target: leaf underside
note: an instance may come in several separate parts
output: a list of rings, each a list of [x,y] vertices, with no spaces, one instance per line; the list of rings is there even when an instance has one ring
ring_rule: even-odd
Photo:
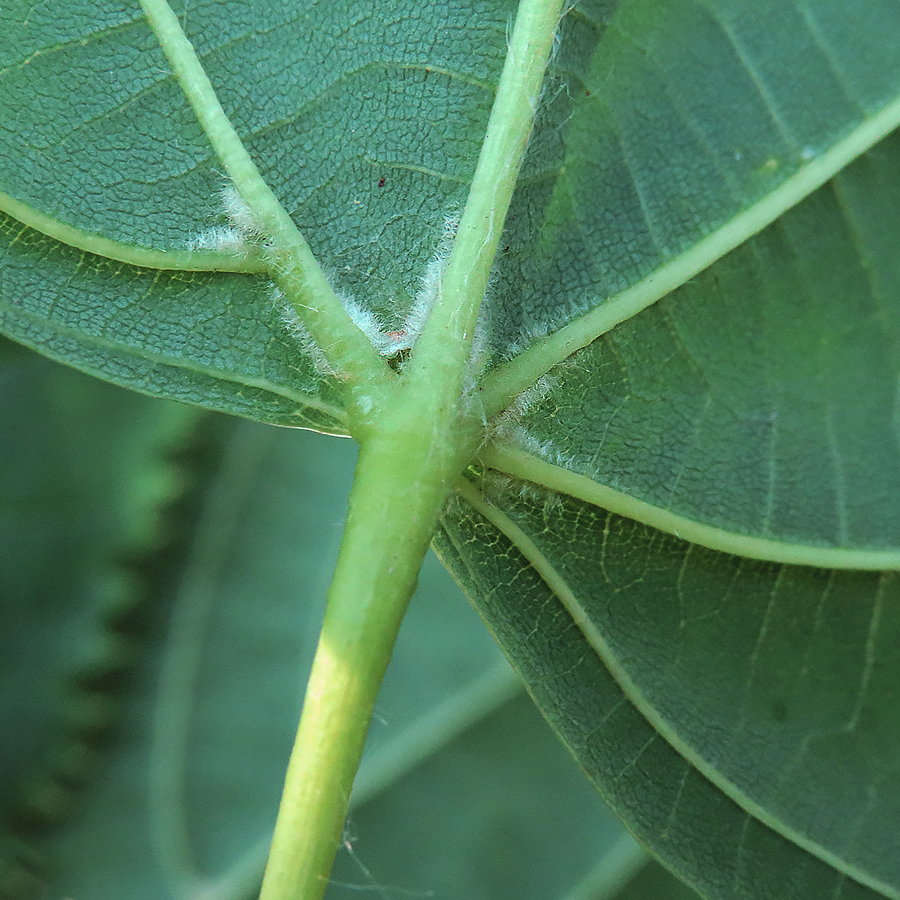
[[[729,536],[811,548],[810,563],[842,550],[900,553],[898,429],[899,141],[887,134],[900,120],[900,3],[868,0],[862,12],[841,0],[623,0],[580,3],[567,17],[489,290],[491,380],[533,390],[498,423],[495,445],[550,464],[544,488],[511,462],[475,484],[482,500],[449,508],[437,546],[566,743],[635,833],[683,877],[714,897],[900,897],[900,871],[890,837],[900,826],[900,810],[888,786],[896,782],[896,576],[756,561],[691,544],[597,508],[588,489],[594,484]],[[223,225],[220,172],[137,8],[58,1],[35,8],[15,1],[0,11],[0,193],[84,234],[79,250],[9,214],[0,220],[0,330],[75,366],[141,390],[265,421],[344,433],[338,386],[299,351],[264,275],[143,269],[128,263],[129,247],[179,253],[208,228]],[[451,217],[463,204],[506,48],[512,3],[348,3],[237,3],[190,7],[186,25],[227,111],[271,184],[342,291],[370,307],[389,328],[400,324]],[[118,262],[89,253],[93,234],[121,243]],[[563,328],[579,352],[553,337]]]
[[[652,0],[584,3],[567,16],[491,286],[492,351],[496,360],[514,355],[538,335],[589,318],[626,290],[679,258],[839,147],[897,100],[900,85],[889,36],[900,33],[900,14],[892,0],[869,3],[866,16],[853,16],[842,1],[754,5],[681,1],[659,10]],[[443,236],[444,219],[462,208],[504,54],[512,3],[392,5],[363,14],[356,4],[272,4],[192,8],[186,24],[226,109],[277,195],[306,234],[341,293],[351,294],[396,328]],[[0,192],[74,229],[142,249],[180,251],[210,227],[223,225],[222,176],[137,7],[61,1],[33,10],[22,0],[0,13],[7,37],[0,49],[0,127],[4,134]],[[142,271],[66,248],[5,220],[0,328],[80,367],[138,388],[260,419],[341,432],[344,428],[334,385],[313,370],[284,326],[263,276]],[[802,192],[766,213],[770,221]],[[331,22],[340,22],[341,42],[333,43]]]
[[[638,836],[678,874],[713,898],[895,896],[898,874],[894,840],[899,811],[896,796],[898,720],[895,684],[898,638],[896,575],[839,573],[753,562],[703,550],[578,502],[548,495],[541,501],[536,490],[527,497],[485,495],[523,530],[575,598],[564,601],[502,529],[461,504],[446,515],[437,549],[525,680],[535,700],[592,780]],[[589,619],[590,628],[579,628],[572,613]]]
[[[615,489],[663,511],[731,533],[791,544],[891,552],[900,547],[900,434],[896,384],[900,369],[900,265],[895,245],[900,226],[900,137],[894,134],[797,207],[684,286],[599,339],[550,372],[538,399],[523,413],[504,424],[500,437],[559,468]]]

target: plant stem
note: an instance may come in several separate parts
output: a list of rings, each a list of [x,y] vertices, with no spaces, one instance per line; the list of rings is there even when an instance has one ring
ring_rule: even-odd
[[[353,780],[361,757],[375,699],[440,509],[450,486],[473,445],[460,452],[451,449],[458,440],[453,422],[445,419],[443,439],[436,448],[432,434],[420,428],[420,412],[412,405],[390,414],[375,434],[361,445],[340,552],[285,785],[260,900],[317,900],[323,895],[342,832]]]
[[[201,125],[267,240],[275,276],[329,362],[349,384],[351,432],[361,446],[341,548],[288,773],[260,900],[321,900],[342,832],[352,784],[362,753],[374,702],[439,512],[451,486],[482,440],[481,428],[462,393],[479,309],[532,126],[563,0],[522,0],[466,207],[443,279],[443,295],[431,315],[399,380],[393,375],[343,308],[302,236],[269,189],[226,116],[193,49],[165,0],[140,0]]]
[[[469,198],[444,279],[444,295],[428,321],[404,374],[402,390],[353,432],[361,448],[342,545],[285,786],[260,900],[319,900],[323,896],[344,825],[352,784],[363,750],[373,705],[439,512],[452,483],[480,442],[479,430],[473,426],[461,394],[479,307],[529,136],[562,0],[522,0],[510,47]]]

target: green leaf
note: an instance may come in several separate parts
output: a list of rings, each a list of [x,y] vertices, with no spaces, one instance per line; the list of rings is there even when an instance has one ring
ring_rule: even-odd
[[[0,595],[0,632],[4,651],[0,655],[0,726],[4,735],[0,751],[0,808],[5,826],[13,822],[13,832],[26,834],[55,823],[67,809],[74,789],[88,774],[98,735],[111,723],[113,698],[108,678],[130,660],[134,650],[113,625],[141,596],[125,561],[155,548],[161,539],[159,509],[181,490],[181,479],[172,462],[162,456],[177,447],[195,416],[187,407],[134,396],[54,364],[5,341],[0,341]]]
[[[900,8],[889,0],[867,0],[864,12],[840,0],[597,1],[569,13],[488,293],[491,362],[479,393],[494,431],[480,463],[495,470],[446,515],[439,547],[570,748],[638,835],[678,873],[711,897],[898,897],[896,773],[894,574],[898,566],[897,351],[897,140],[888,136],[900,121]],[[63,360],[139,389],[267,421],[344,432],[339,385],[297,344],[253,252],[190,248],[208,226],[224,226],[217,166],[137,11],[59,0],[33,9],[19,2],[0,13],[1,128],[0,329]],[[510,3],[254,5],[248,2],[186,10],[187,27],[231,117],[270,184],[314,246],[337,288],[398,328],[467,191],[505,51]],[[188,782],[203,798],[217,795],[202,772]]]
[[[535,392],[534,402],[502,424],[500,448],[490,463],[709,546],[747,555],[828,566],[896,567],[900,545],[900,462],[896,400],[900,353],[900,276],[894,247],[900,228],[900,138],[893,135],[772,226],[651,308],[624,323],[552,371]]]
[[[531,480],[531,486],[489,474],[469,496],[476,510],[448,515],[440,550],[524,676],[540,706],[615,808],[668,865],[711,897],[783,897],[786,882],[795,896],[898,896],[900,876],[892,838],[900,823],[900,809],[887,785],[896,780],[900,715],[896,695],[896,573],[829,570],[897,568],[899,467],[896,424],[898,274],[895,262],[897,169],[898,141],[890,138],[768,229],[693,281],[561,365],[519,416],[506,422],[506,439],[483,455],[488,464]],[[671,537],[593,506],[598,503],[670,531]],[[725,555],[723,548],[770,562]],[[582,500],[539,489],[541,483]],[[823,568],[778,564],[807,561]]]
[[[283,7],[248,4],[192,10],[190,30],[230,112],[277,194],[301,226],[313,226],[316,250],[342,292],[357,293],[396,326],[444,232],[444,217],[461,207],[505,49],[508,3],[481,11],[478,35],[435,51],[434,34],[454,23],[463,26],[472,12],[464,5],[392,14],[391,39],[397,51],[382,59],[370,33],[372,19],[338,6]],[[123,244],[113,255],[128,260],[136,248],[174,253],[159,264],[185,265],[178,255],[209,228],[225,224],[220,194],[225,182],[137,6],[96,16],[93,5],[59,2],[38,12],[21,3],[0,13],[8,34],[0,122],[6,136],[2,189],[21,206],[0,205],[25,221],[34,209],[43,216],[36,229],[51,234],[57,221],[80,231],[70,242],[92,250],[96,234]],[[289,333],[266,279],[247,275],[160,273],[85,256],[7,220],[3,233],[0,328],[52,355],[117,381],[255,418],[334,431],[345,431],[334,385],[317,373]],[[468,109],[471,121],[449,148],[442,125],[456,109]],[[335,26],[348,38],[335,54],[326,37]],[[114,69],[115,90],[105,93],[102,80]],[[53,155],[65,154],[65,176]],[[38,271],[42,290],[33,292]],[[331,135],[339,122],[341,140]]]
[[[5,217],[0,223],[3,284],[6,294],[1,326],[18,340],[82,369],[145,392],[286,424],[339,432],[345,429],[334,389],[316,375],[312,362],[300,355],[283,322],[266,283],[242,274],[166,273],[126,266],[59,245]],[[53,308],[65,309],[63,322],[48,323],[47,315]]]
[[[538,490],[520,497],[484,483],[477,511],[458,505],[445,518],[438,549],[526,681],[535,700],[597,786],[638,837],[674,871],[710,898],[895,897],[898,873],[894,842],[900,809],[890,786],[897,776],[898,711],[895,686],[897,630],[894,574],[835,573],[749,561],[702,549],[579,502]]]
[[[788,878],[796,896],[898,896],[900,880],[892,838],[900,824],[900,806],[886,786],[896,779],[900,713],[896,700],[896,573],[839,571],[776,564],[783,560],[860,568],[855,549],[878,551],[862,559],[862,568],[896,567],[898,466],[896,420],[898,271],[883,235],[899,233],[895,210],[897,141],[891,138],[753,240],[643,314],[574,356],[507,432],[527,453],[498,447],[485,460],[533,480],[530,486],[491,474],[470,497],[477,511],[459,509],[447,518],[440,550],[524,676],[539,704],[615,808],[675,871],[713,897],[781,897]],[[672,536],[597,508],[593,501],[664,527]],[[624,492],[611,502],[599,493],[610,485]],[[765,563],[716,552],[729,548]],[[584,498],[563,498],[538,482]]]
[[[584,342],[658,297],[773,219],[887,132],[900,118],[900,79],[890,51],[900,23],[894,4],[872,2],[860,17],[839,0],[805,5],[677,2],[662,9],[649,0],[586,4],[568,16],[491,288],[494,354],[504,358],[567,322]],[[137,9],[60,0],[35,10],[21,0],[3,8],[0,81],[4,208],[0,328],[45,352],[124,384],[260,419],[340,432],[346,428],[333,382],[317,373],[289,335],[262,275],[182,272],[191,240],[224,221],[217,165]],[[357,3],[297,6],[245,2],[191,9],[186,24],[226,108],[276,194],[306,232],[340,292],[353,295],[397,328],[441,240],[445,218],[462,208],[505,50],[509,3],[398,5],[362,15]],[[561,355],[556,344],[518,362],[512,382],[521,391]],[[223,253],[207,255],[205,266],[254,269]],[[156,253],[150,264],[176,271],[143,271],[101,257],[143,263],[143,251]]]
[[[605,298],[620,304],[621,294],[657,272],[655,284],[641,287],[646,302],[689,277],[693,255],[701,268],[773,219],[860,152],[897,124],[898,87],[890,37],[900,26],[894,3],[867,4],[866,15],[858,15],[839,0],[798,3],[695,2],[684,0],[663,4],[650,0],[610,3],[596,1],[579,6],[597,34],[589,59],[574,53],[585,50],[564,31],[560,64],[569,92],[579,89],[570,109],[563,105],[565,151],[552,168],[542,153],[531,156],[532,178],[542,175],[544,204],[540,233],[528,222],[532,252],[525,255],[514,277],[528,288],[526,300],[517,289],[503,319],[524,320],[524,341],[539,327],[546,332],[590,310]],[[527,180],[519,194],[522,204],[533,205],[541,195]],[[878,134],[864,135],[880,113],[886,116]],[[665,270],[684,265],[673,284]]]

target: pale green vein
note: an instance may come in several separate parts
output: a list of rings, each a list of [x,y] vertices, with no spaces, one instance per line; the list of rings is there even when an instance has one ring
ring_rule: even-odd
[[[486,376],[481,392],[487,417],[496,415],[551,368],[621,322],[632,317],[681,285],[776,220],[787,210],[796,205],[900,125],[900,97],[855,128],[828,150],[806,164],[760,201],[739,213],[715,231],[631,287],[545,338],[537,340],[514,359],[499,366]]]
[[[364,416],[373,407],[373,396],[380,391],[392,393],[391,373],[366,336],[352,320],[306,240],[264,179],[226,114],[192,44],[183,32],[178,18],[165,0],[140,0],[143,10],[201,127],[260,231],[267,237],[267,255],[276,282],[325,356],[332,370],[343,373],[360,395],[360,410]]]
[[[29,228],[70,247],[118,262],[145,268],[169,270],[207,272],[215,271],[264,275],[268,270],[268,265],[257,251],[252,250],[245,253],[204,250],[159,250],[137,246],[103,237],[65,223],[0,191],[0,210]]]
[[[576,498],[658,529],[681,539],[713,550],[759,560],[788,564],[847,570],[900,570],[900,550],[869,550],[799,544],[751,536],[702,523],[630,496],[582,475],[545,461],[510,443],[495,442],[482,448],[478,457],[484,465]]]
[[[626,697],[668,745],[733,802],[755,819],[817,858],[853,879],[882,893],[893,900],[900,900],[900,893],[892,886],[877,880],[831,851],[794,830],[763,808],[692,747],[648,700],[588,614],[566,580],[565,575],[543,553],[532,538],[504,512],[483,499],[478,488],[466,479],[461,479],[454,487],[460,496],[504,535],[537,573],[567,612],[590,646],[609,671]]]
[[[411,383],[434,380],[435,367],[431,361],[441,359],[440,368],[458,367],[452,394],[457,395],[464,379],[462,368],[470,355],[478,316],[518,176],[532,130],[549,57],[562,12],[563,0],[520,0],[500,80],[468,196],[441,280],[439,297],[418,340],[406,370]]]

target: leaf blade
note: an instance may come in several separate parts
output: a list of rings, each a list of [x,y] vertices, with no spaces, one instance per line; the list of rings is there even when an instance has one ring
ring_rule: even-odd
[[[537,702],[600,789],[643,842],[698,889],[713,896],[774,897],[790,881],[797,897],[818,897],[838,890],[861,896],[897,896],[899,882],[890,843],[900,809],[876,789],[896,766],[892,752],[898,718],[892,710],[893,614],[874,631],[863,598],[853,607],[863,629],[847,623],[850,606],[864,585],[876,607],[894,609],[882,592],[895,590],[893,575],[830,573],[742,561],[699,549],[579,503],[534,490],[525,497],[487,482],[468,498],[475,509],[450,511],[439,551],[519,669]],[[504,548],[494,561],[472,539],[480,532],[483,543]],[[770,855],[765,885],[748,875]],[[685,820],[666,819],[682,803]],[[585,554],[588,544],[603,551]]]
[[[861,128],[886,129],[878,120],[900,97],[900,84],[885,48],[900,25],[890,3],[869,4],[865,18],[849,15],[839,3],[767,4],[766,14],[785,23],[776,48],[767,46],[741,3],[673,4],[662,16],[650,0],[632,0],[618,4],[588,3],[568,18],[546,99],[490,293],[495,359],[509,358],[548,330],[572,327],[539,353],[519,359],[511,383],[497,375],[490,393],[495,406],[508,400],[577,346],[609,326],[595,324],[609,298],[634,289],[649,303],[806,192],[842,162],[822,163]],[[232,116],[274,188],[311,239],[340,292],[355,294],[392,328],[398,327],[440,238],[443,218],[461,204],[503,53],[507,4],[480,7],[476,22],[464,6],[396,17],[400,52],[360,37],[368,24],[354,19],[347,41],[332,53],[325,39],[310,46],[310,35],[328,33],[327,17],[317,5],[291,16],[275,7],[230,7],[227,19],[214,21],[195,10],[190,30]],[[175,252],[221,217],[219,180],[202,139],[149,53],[135,52],[149,35],[133,14],[113,10],[88,29],[79,4],[65,3],[55,21],[11,7],[6,79],[21,99],[0,114],[13,138],[5,191],[74,227],[137,246]],[[637,283],[657,278],[669,263],[795,179],[805,180],[759,220],[647,294]],[[71,118],[65,153],[92,145],[76,172],[84,191],[59,180],[72,169],[53,165],[60,124],[36,99],[35,84],[53,92],[65,82],[64,104],[91,115]],[[222,371],[223,385],[206,384],[212,406],[247,413],[239,384]],[[104,107],[95,88],[105,64],[121,54],[129,73]],[[316,160],[313,147],[326,145],[333,122],[349,122],[352,135],[336,158]],[[139,319],[116,326],[132,333],[154,327],[154,310],[143,308]],[[122,175],[136,199],[137,217],[120,207]],[[5,328],[24,335],[15,302],[4,309]],[[817,110],[797,98],[832,92],[832,103]],[[671,149],[672,184],[652,172]],[[46,64],[48,76],[25,81],[27,48],[33,50],[32,75]],[[294,386],[289,372],[279,371],[273,389],[282,394]],[[431,36],[449,28],[456,38],[436,48]],[[74,340],[57,351],[72,361],[80,354]],[[156,378],[152,390],[174,393],[178,385]],[[724,98],[741,116],[723,117],[716,112]],[[342,430],[329,416],[314,416],[325,430]],[[451,140],[435,123],[459,121]],[[250,337],[258,353],[268,346],[266,333]],[[31,322],[34,341],[53,342],[52,331],[38,333]],[[275,343],[284,340],[280,323],[269,319]],[[703,201],[693,212],[679,190]],[[846,48],[868,46],[865,63]],[[155,135],[146,147],[133,139],[141,132]],[[202,300],[185,318],[206,316]],[[52,72],[76,72],[67,83]],[[285,87],[267,95],[266,84]],[[260,417],[284,422],[267,410]],[[352,204],[342,185],[352,184]]]
[[[499,422],[497,448],[484,457],[499,469],[567,491],[714,549],[783,562],[837,567],[896,568],[900,513],[894,499],[900,486],[896,417],[900,275],[888,242],[900,226],[894,201],[900,188],[895,175],[900,143],[894,135],[759,235],[650,309],[591,344],[556,369]]]

